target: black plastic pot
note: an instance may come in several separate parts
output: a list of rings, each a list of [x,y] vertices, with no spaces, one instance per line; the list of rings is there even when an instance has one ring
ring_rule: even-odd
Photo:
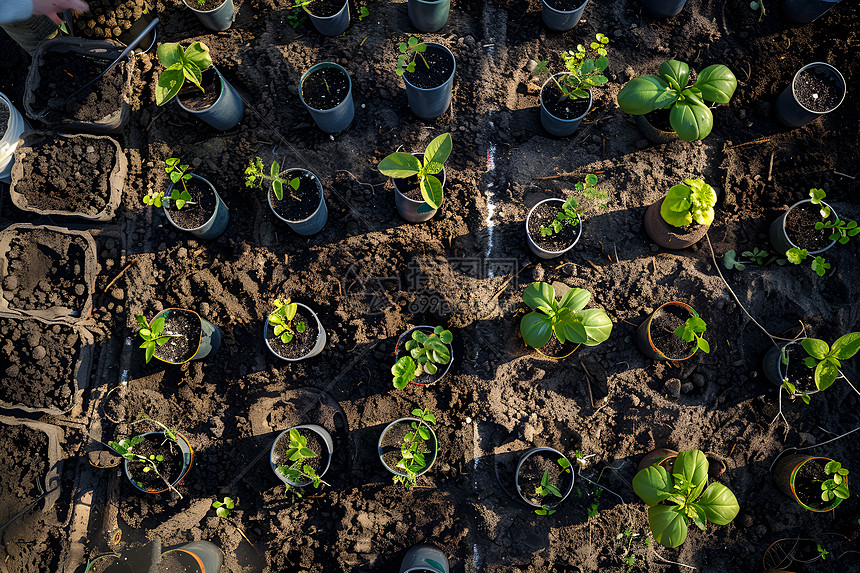
[[[527,499],[522,490],[520,484],[520,471],[522,466],[527,459],[535,454],[552,455],[554,461],[560,458],[568,459],[560,452],[552,448],[544,447],[530,449],[524,453],[517,465],[515,475],[515,481],[517,492],[521,499],[530,506],[536,508],[540,508],[544,505],[551,508],[557,506],[565,500],[572,491],[574,483],[574,474],[572,473],[573,465],[567,466],[571,469],[569,486],[562,492],[562,498],[557,498],[553,496],[551,500],[548,497],[543,499],[547,502],[542,505],[533,503]]]
[[[447,557],[439,548],[428,544],[420,544],[409,549],[404,557],[399,570],[400,573],[449,573],[450,567]]]
[[[239,94],[214,65],[203,71],[204,83],[208,75],[213,73],[217,75],[212,81],[218,81],[220,85],[219,97],[211,106],[203,110],[191,110],[184,105],[179,97],[175,98],[182,109],[203,121],[218,130],[225,131],[237,125],[244,115],[244,103]]]
[[[344,32],[349,25],[350,21],[349,2],[344,0],[343,8],[338,12],[332,16],[324,17],[316,16],[306,8],[305,9],[315,29],[321,34],[328,36],[337,36]]]
[[[408,73],[404,73],[403,77],[407,94],[408,104],[413,113],[418,117],[425,120],[434,119],[440,116],[447,110],[451,103],[453,82],[456,71],[456,60],[448,48],[439,44],[426,42],[427,48],[433,47],[442,49],[449,55],[453,64],[453,68],[448,79],[438,86],[431,88],[422,88],[412,85],[408,80]]]
[[[302,75],[299,85],[299,93],[302,103],[312,116],[317,126],[326,133],[335,134],[345,131],[351,124],[354,118],[354,105],[352,93],[352,82],[348,72],[342,67],[332,62],[323,62],[314,65]],[[302,91],[302,87],[307,77],[313,73],[324,68],[336,68],[345,74],[349,83],[349,91],[342,101],[335,107],[324,110],[320,110],[312,107],[306,103]]]
[[[306,355],[296,358],[289,358],[280,354],[273,349],[268,340],[268,334],[270,326],[269,317],[267,317],[264,325],[263,338],[268,349],[277,357],[286,361],[300,361],[318,355],[323,349],[327,340],[327,335],[316,313],[307,306],[300,303],[296,303],[303,311],[311,314],[316,322],[316,326],[319,333],[316,343]]]
[[[812,201],[808,199],[794,204],[782,215],[772,223],[769,228],[769,235],[770,241],[779,254],[785,254],[790,248],[801,248],[789,238],[785,225],[785,222],[788,215],[792,210],[802,204],[809,203]],[[809,251],[807,255],[818,255],[826,251],[835,245],[837,241],[834,240],[825,248],[813,251]],[[831,206],[831,218],[838,218],[835,211]],[[823,205],[830,206],[824,202]]]
[[[305,219],[301,220],[290,220],[283,217],[275,210],[273,202],[278,200],[272,189],[267,192],[267,197],[270,208],[276,217],[287,224],[293,231],[301,235],[312,235],[320,231],[326,224],[328,217],[328,212],[321,180],[316,175],[309,171],[301,168],[283,168],[280,173],[301,171],[312,176],[316,182],[320,197],[318,206],[314,213]]]
[[[683,8],[687,0],[642,0],[642,3],[646,10],[651,16],[659,18],[668,18],[677,15]]]
[[[381,434],[378,443],[378,457],[387,470],[391,473],[398,476],[409,477],[397,469],[388,465],[383,459],[383,455],[386,453],[383,447],[383,443],[386,436],[391,429],[398,425],[404,424],[408,426],[413,422],[422,422],[418,418],[410,417],[403,417],[387,425]],[[430,450],[425,456],[425,467],[418,475],[422,475],[429,471],[437,459],[439,450],[437,437],[433,429],[428,426],[430,433],[430,439],[426,442]]]
[[[650,329],[653,318],[660,310],[668,306],[676,306],[681,308],[688,312],[691,316],[699,316],[697,312],[690,306],[681,302],[672,301],[663,304],[652,312],[640,325],[637,329],[636,336],[636,342],[639,349],[644,355],[653,360],[678,362],[686,360],[692,357],[697,352],[697,347],[694,347],[689,355],[683,358],[677,359],[673,359],[668,357],[654,345],[651,337],[651,333]]]
[[[427,203],[423,201],[414,200],[404,195],[398,188],[398,179],[392,179],[394,187],[395,203],[398,212],[402,218],[409,222],[415,223],[424,222],[432,218],[439,209],[431,209]],[[440,181],[444,194],[444,187],[446,179],[446,172],[443,165],[443,170],[439,173],[435,175]],[[414,153],[415,156],[423,160],[424,153]]]
[[[558,76],[569,75],[565,73],[559,73],[546,80],[540,94],[540,103],[541,123],[543,128],[550,134],[557,137],[566,137],[571,135],[576,132],[582,120],[592,108],[593,99],[591,90],[587,90],[589,94],[588,99],[588,107],[580,116],[572,119],[566,119],[558,117],[549,112],[544,103],[543,98],[544,89],[548,83]]]
[[[443,28],[448,20],[450,9],[450,0],[408,0],[408,13],[409,19],[413,26],[420,31],[429,33],[436,32]]]
[[[762,370],[767,380],[776,386],[781,387],[784,381],[787,377],[787,366],[782,363],[782,349],[789,347],[794,344],[800,344],[803,338],[800,338],[778,347],[772,345],[764,355],[762,361]],[[795,394],[800,395],[811,395],[820,391],[816,389],[810,390],[803,390],[795,388]],[[790,378],[788,381],[794,383]]]
[[[186,573],[220,573],[223,562],[223,555],[220,549],[212,543],[207,541],[194,541],[164,552],[161,556],[174,552],[178,552],[186,554],[192,559],[194,564],[192,569],[186,569]]]
[[[434,333],[434,327],[427,325],[421,325],[411,328],[399,336],[398,340],[395,346],[395,359],[400,359],[399,351],[401,346],[411,339],[412,333],[418,329],[428,335]],[[450,354],[450,361],[446,364],[440,364],[438,367],[441,374],[429,383],[416,382],[414,379],[410,384],[425,387],[436,383],[446,376],[454,361],[454,350],[452,344],[446,344]],[[403,353],[403,356],[407,355],[408,351]]]
[[[543,0],[542,5],[542,18],[545,26],[552,31],[560,32],[564,32],[573,28],[581,18],[585,8],[589,0],[584,0],[581,5],[569,11],[559,10],[549,5],[547,0]]]
[[[789,21],[800,24],[810,23],[827,12],[839,3],[842,0],[786,0],[782,7],[783,14]]]
[[[578,213],[577,218],[579,222],[576,226],[576,239],[567,247],[560,251],[549,251],[542,248],[535,242],[529,232],[529,222],[532,215],[537,208],[541,205],[548,202],[557,203],[560,211],[564,201],[557,198],[550,198],[539,202],[530,210],[525,223],[525,232],[528,245],[532,253],[543,259],[551,259],[556,258],[564,254],[573,248],[582,236],[582,220]]]
[[[327,449],[327,456],[322,465],[322,470],[317,473],[321,479],[329,469],[334,448],[333,440],[331,435],[326,429],[321,426],[313,424],[304,424],[295,426],[281,432],[273,443],[270,452],[270,466],[277,477],[286,484],[293,487],[304,487],[311,484],[311,480],[306,481],[299,483],[294,482],[287,478],[283,473],[278,470],[278,462],[275,451],[277,446],[281,440],[285,440],[289,441],[289,436],[290,430],[295,429],[308,432],[312,432],[318,435],[325,445]],[[288,465],[281,460],[281,465]]]
[[[835,110],[844,100],[846,92],[846,82],[840,71],[828,63],[820,62],[814,62],[801,67],[793,78],[791,85],[785,88],[778,97],[775,104],[776,117],[785,125],[792,128],[800,127],[822,116]],[[813,111],[802,105],[797,99],[795,93],[795,87],[799,74],[809,69],[814,73],[827,76],[838,85],[842,92],[839,102],[830,109],[823,111]]]
[[[233,22],[235,15],[234,0],[226,0],[218,7],[212,10],[204,11],[199,10],[187,0],[183,0],[187,8],[194,12],[198,19],[205,27],[215,31],[222,31],[230,28]]]

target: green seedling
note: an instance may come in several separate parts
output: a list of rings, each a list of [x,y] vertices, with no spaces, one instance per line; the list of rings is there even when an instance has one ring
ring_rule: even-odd
[[[169,489],[173,491],[182,499],[182,496],[159,471],[159,465],[164,459],[161,454],[151,454],[148,456],[142,455],[134,451],[135,447],[144,441],[144,437],[140,435],[129,438],[123,438],[119,442],[113,441],[108,442],[108,446],[112,448],[116,453],[129,462],[144,464],[142,469],[143,473],[154,472],[158,477],[162,479]],[[169,428],[160,422],[149,417],[145,414],[141,414],[141,418],[148,420],[161,427],[165,437],[165,442],[170,441],[177,442],[178,440],[175,430]],[[144,488],[142,482],[137,482],[138,487]]]
[[[798,394],[795,385],[785,378],[781,386],[788,393],[789,397],[793,399],[799,396],[805,404],[811,404],[811,396],[804,394]]]
[[[819,556],[822,561],[826,559],[830,552],[825,549],[824,547],[819,544],[817,544],[817,549]]]
[[[749,260],[742,260],[737,258],[736,251],[733,249],[726,252],[723,259],[723,264],[726,269],[743,271],[748,264],[755,264],[761,266],[767,265],[771,256],[768,251],[756,247],[751,251],[743,251],[740,256],[745,257]],[[780,267],[786,264],[786,259],[776,257],[775,261]]]
[[[706,322],[698,316],[692,316],[686,320],[684,325],[678,327],[674,332],[675,336],[681,338],[684,342],[689,343],[695,342],[698,350],[701,350],[706,353],[710,352],[709,344],[702,336],[706,329]]]
[[[415,57],[419,56],[427,69],[430,69],[429,64],[423,54],[426,50],[426,44],[420,42],[417,38],[410,36],[406,42],[400,42],[398,45],[399,54],[397,60],[395,72],[401,78],[405,72],[414,73],[416,68]]]
[[[194,42],[187,48],[183,48],[179,43],[164,43],[159,46],[156,53],[159,61],[166,69],[159,75],[155,90],[156,104],[160,106],[165,104],[178,94],[186,79],[203,91],[202,82],[202,72],[210,67],[212,63],[208,47],[201,42]]]
[[[166,343],[170,338],[180,336],[168,333],[164,334],[165,317],[158,317],[150,326],[143,315],[136,314],[135,319],[140,327],[137,333],[145,340],[139,347],[145,349],[145,360],[147,364],[152,358],[154,354],[156,346],[160,346]]]
[[[551,78],[564,98],[577,99],[588,99],[590,88],[608,83],[608,79],[603,73],[609,65],[606,48],[610,39],[601,33],[595,35],[596,41],[592,41],[587,49],[581,44],[577,45],[575,49],[562,52],[561,56],[568,73],[563,75],[557,80],[553,75]],[[547,66],[548,61],[541,61],[535,69],[533,73],[549,73]]]
[[[183,208],[187,204],[196,204],[187,188],[185,182],[191,179],[192,175],[188,173],[189,165],[182,165],[179,158],[170,158],[165,161],[165,169],[174,185],[181,182],[183,190],[180,190],[174,187],[171,192],[170,199],[178,210]],[[143,197],[143,203],[157,207],[162,207],[165,191],[160,191],[156,193],[149,193]]]
[[[540,485],[536,487],[535,494],[542,499],[548,496],[552,495],[558,498],[563,498],[563,495],[556,484],[550,481],[549,472],[547,469],[542,476]],[[546,516],[554,514],[557,511],[547,504],[542,503],[540,508],[535,510],[536,515]],[[563,471],[561,472],[571,474],[571,466],[569,461],[565,458],[560,458],[556,461]]]
[[[439,208],[444,198],[444,192],[442,184],[435,175],[443,171],[445,161],[449,158],[452,148],[452,139],[449,132],[435,137],[428,145],[423,155],[423,161],[411,153],[397,152],[390,154],[379,163],[378,168],[382,174],[395,179],[417,177],[422,197],[426,202],[417,208],[419,213],[428,212]]]
[[[221,518],[225,518],[229,517],[231,510],[233,510],[235,506],[233,498],[228,497],[224,497],[222,501],[214,501],[211,506],[212,508],[216,509],[216,515]]]
[[[587,519],[596,518],[599,512],[599,503],[603,488],[597,487],[591,503],[587,509]]]
[[[714,208],[717,198],[716,193],[712,187],[700,179],[685,179],[684,184],[679,184],[671,187],[660,208],[660,213],[665,222],[676,227],[684,227],[694,222],[701,225],[710,225],[714,218]]]
[[[393,385],[399,389],[403,389],[416,377],[425,372],[432,375],[438,372],[438,365],[445,365],[450,363],[451,356],[448,346],[453,338],[452,333],[441,326],[436,326],[431,334],[426,334],[417,329],[413,331],[411,338],[404,345],[409,354],[400,358],[391,369],[393,377]]]
[[[585,289],[571,288],[560,301],[556,300],[554,287],[550,283],[536,282],[528,286],[523,293],[523,301],[534,310],[521,318],[520,331],[525,344],[533,348],[541,348],[554,336],[562,344],[569,341],[575,344],[584,344],[588,346],[595,346],[607,340],[612,330],[612,322],[602,309],[584,309],[591,299],[591,293]]]
[[[436,416],[427,409],[415,409],[410,413],[420,421],[411,421],[410,427],[413,429],[405,434],[400,445],[401,458],[394,467],[405,474],[393,476],[393,482],[402,485],[407,491],[416,484],[418,476],[426,467],[425,453],[430,452],[426,442],[432,438],[429,424],[436,424]]]
[[[636,562],[636,558],[635,551],[631,551],[632,541],[637,538],[642,537],[646,546],[650,546],[650,538],[647,536],[632,532],[628,529],[625,529],[625,531],[616,535],[616,540],[620,540],[623,538],[627,538],[627,545],[622,558],[624,563],[628,566],[626,573],[630,572]]]
[[[272,162],[268,175],[265,171],[261,158],[256,157],[245,170],[245,178],[246,186],[261,188],[264,180],[268,180],[272,182],[272,187],[276,197],[279,201],[283,199],[285,185],[291,190],[290,195],[297,201],[301,200],[293,191],[298,191],[300,184],[300,178],[296,177],[289,179],[282,178],[280,175],[280,165],[276,160]]]
[[[284,302],[279,299],[274,300],[275,310],[268,317],[270,325],[274,327],[274,334],[279,337],[282,343],[286,344],[292,341],[297,333],[301,334],[306,331],[306,324],[300,321],[293,325],[292,322],[297,312],[298,307],[296,303],[292,303],[289,297]]]
[[[295,483],[299,483],[303,481],[310,481],[314,488],[318,488],[322,485],[330,485],[321,479],[312,466],[308,465],[305,461],[318,457],[316,453],[307,447],[307,438],[301,435],[298,429],[294,428],[289,431],[290,446],[285,455],[290,463],[289,465],[285,464],[279,465],[277,469],[288,479]],[[297,489],[287,484],[287,491],[292,489],[296,497],[302,497]]]
[[[749,5],[751,10],[756,11],[760,11],[758,21],[760,22],[765,15],[766,11],[763,0],[753,0]]]
[[[368,8],[364,6],[360,6],[359,9],[359,21],[361,21],[365,18],[369,16],[370,13]]]
[[[825,472],[830,478],[821,483],[822,494],[821,499],[826,502],[830,502],[837,498],[844,500],[848,499],[850,494],[848,489],[847,480],[848,470],[842,467],[840,462],[832,460],[825,464]]]
[[[830,347],[825,341],[814,338],[805,338],[800,341],[801,347],[806,351],[807,355],[803,360],[804,364],[810,368],[814,368],[814,379],[816,387],[819,391],[826,390],[841,374],[841,361],[852,358],[860,349],[860,332],[853,332],[838,338]],[[789,361],[786,344],[781,351],[781,361],[786,367],[786,373],[788,369]],[[783,381],[783,386],[788,390],[790,395],[794,395],[794,386],[786,377]]]
[[[548,226],[541,226],[539,229],[542,237],[548,237],[560,232],[564,226],[576,227],[580,221],[579,216],[584,209],[579,208],[579,203],[575,197],[570,197],[563,204],[555,219]],[[598,180],[596,174],[588,174],[583,181],[575,183],[575,190],[582,193],[584,197],[590,200],[599,201],[606,199],[606,192],[602,190],[598,190],[595,186]],[[608,203],[604,203],[599,206],[604,210],[608,205]]]
[[[860,229],[856,221],[843,221],[837,217],[834,221],[829,221],[832,211],[823,201],[827,194],[822,190],[813,188],[809,191],[810,202],[818,207],[819,213],[823,220],[815,223],[815,230],[830,230],[829,240],[836,241],[840,244],[846,244],[851,238],[860,234]],[[786,259],[793,264],[799,264],[808,258],[809,254],[806,249],[792,247],[786,253]],[[811,269],[822,278],[831,267],[822,256],[816,256],[811,262]]]

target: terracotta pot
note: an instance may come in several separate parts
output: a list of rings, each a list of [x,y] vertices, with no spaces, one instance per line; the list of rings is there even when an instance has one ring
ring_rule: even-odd
[[[688,231],[683,228],[675,227],[667,223],[660,214],[661,207],[665,197],[649,206],[645,213],[644,222],[646,233],[652,241],[663,248],[672,249],[680,249],[688,247],[694,244],[704,237],[711,225],[697,225]]]

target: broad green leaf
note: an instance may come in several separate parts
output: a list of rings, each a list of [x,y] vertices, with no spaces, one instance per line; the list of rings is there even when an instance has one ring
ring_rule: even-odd
[[[541,348],[547,343],[552,335],[552,324],[550,318],[546,315],[540,312],[535,311],[525,315],[521,320],[520,329],[524,342],[528,345],[534,348]]]
[[[699,450],[687,450],[679,453],[674,463],[673,474],[679,474],[696,486],[697,488],[707,481],[708,462],[703,452]]]
[[[418,174],[421,169],[421,163],[419,159],[413,155],[408,153],[397,152],[391,154],[382,160],[378,167],[379,171],[388,177],[397,178],[406,178]]]
[[[444,194],[441,182],[434,175],[428,175],[420,181],[420,189],[423,199],[431,208],[435,209],[439,208],[444,198]]]
[[[816,387],[820,390],[824,390],[832,385],[839,373],[838,368],[828,361],[821,361],[815,369],[814,376]]]
[[[212,65],[212,61],[210,57],[209,50],[207,46],[201,42],[193,42],[185,51],[185,61],[191,63],[202,71],[208,68]]]
[[[273,190],[277,199],[282,201],[283,197],[283,184],[280,180],[276,180],[272,182]]]
[[[806,338],[801,341],[802,346],[810,356],[818,360],[823,360],[830,351],[828,344],[823,340],[812,338]]]
[[[687,95],[686,99],[677,101],[670,111],[670,124],[682,140],[689,142],[698,139],[702,139],[711,133],[713,125],[713,117],[709,108],[693,97]]]
[[[424,157],[425,165],[431,163],[444,164],[448,158],[452,150],[452,141],[450,133],[445,133],[434,138],[426,148]]]
[[[712,523],[719,525],[725,525],[732,521],[737,515],[739,511],[739,505],[735,496],[727,487],[722,484],[714,482],[710,484],[694,506],[701,513]]]
[[[686,539],[688,530],[685,516],[682,509],[676,505],[656,505],[649,508],[649,523],[654,537],[657,542],[667,547],[672,548],[680,546]]]
[[[164,43],[159,45],[156,52],[157,57],[160,63],[168,69],[176,64],[182,64],[184,52],[179,43]]]
[[[733,73],[725,66],[720,64],[716,64],[707,67],[700,72],[696,81],[694,87],[701,91],[702,97],[706,100],[718,103],[728,103],[736,90],[737,84],[737,80]]]
[[[193,66],[185,66],[183,70],[184,77],[195,85],[200,89],[203,90],[203,88],[201,84],[202,80],[202,75],[201,71],[197,68]]]
[[[440,333],[440,338],[442,342],[446,344],[450,344],[453,340],[453,336],[451,332],[446,330],[444,330],[444,331]]]
[[[555,291],[551,284],[544,282],[536,282],[531,284],[524,290],[523,297],[524,302],[532,309],[538,309],[542,307],[552,308],[555,302]]]
[[[636,493],[644,502],[650,506],[654,506],[667,499],[672,495],[672,480],[665,468],[656,464],[653,464],[639,471],[635,476],[632,482],[633,488]]]
[[[691,190],[687,185],[679,184],[670,188],[661,205],[660,213],[665,222],[676,227],[683,227],[692,223],[693,219],[690,209],[692,205],[691,200]]]
[[[609,338],[613,326],[612,322],[603,310],[599,309],[586,309],[576,313],[585,331],[587,339],[581,343],[590,346],[594,346],[603,342]],[[580,342],[575,340],[573,342]]]
[[[154,344],[151,344],[146,347],[146,353],[145,360],[147,364],[152,358],[154,356],[155,346]]]
[[[659,68],[659,73],[668,81],[669,85],[679,92],[685,88],[689,79],[689,65],[683,62],[675,60],[670,60],[661,64]]]
[[[860,332],[854,332],[845,335],[836,340],[832,345],[830,353],[836,358],[842,360],[848,359],[854,356],[860,349]]]
[[[656,102],[672,101],[674,92],[666,81],[659,77],[647,75],[634,78],[625,84],[619,92],[617,99],[620,108],[626,113],[637,115],[643,115],[657,109]]]
[[[178,93],[184,82],[184,74],[182,70],[166,70],[161,73],[158,78],[155,90],[156,104],[161,105],[171,100]]]
[[[579,288],[572,288],[563,296],[559,304],[560,307],[567,308],[574,312],[584,309],[590,300],[592,294],[587,290]]]

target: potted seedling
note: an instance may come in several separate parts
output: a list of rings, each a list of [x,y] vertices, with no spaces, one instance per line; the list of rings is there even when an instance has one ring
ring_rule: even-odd
[[[419,326],[411,329],[401,335],[395,348],[395,354],[399,357],[396,363],[392,366],[393,384],[397,389],[403,389],[410,383],[423,386],[433,384],[445,376],[450,368],[453,352],[451,344],[453,337],[452,333],[441,326],[432,327],[426,326]]]
[[[771,242],[779,253],[784,253],[788,262],[795,264],[800,264],[811,256],[811,268],[820,276],[824,276],[831,265],[820,255],[836,244],[845,244],[853,237],[860,234],[860,228],[855,221],[842,221],[832,208],[822,200],[827,196],[823,190],[812,188],[809,193],[810,199],[798,202],[791,206],[788,211],[770,225],[769,232]]]
[[[637,125],[646,137],[655,143],[663,143],[678,137],[685,141],[701,140],[710,133],[713,127],[713,115],[705,102],[728,103],[738,85],[734,75],[726,66],[719,64],[708,66],[700,72],[694,84],[689,87],[690,71],[688,64],[675,60],[670,60],[660,64],[658,76],[650,75],[633,78],[622,87],[617,97],[618,104],[622,111],[636,116]]]
[[[589,0],[543,0],[542,5],[542,18],[545,26],[552,31],[563,32],[570,30],[577,24],[581,17]]]
[[[324,347],[327,339],[326,333],[315,312],[305,305],[300,303],[292,302],[290,298],[274,300],[274,311],[267,317],[264,327],[264,339],[269,350],[279,358],[289,361],[298,361],[318,355]]]
[[[354,115],[354,106],[352,94],[352,83],[349,75],[343,67],[331,62],[324,62],[312,66],[301,78],[299,85],[299,93],[302,103],[310,113],[318,127],[323,131],[333,134],[345,131],[353,121]]]
[[[410,36],[407,41],[398,43],[398,56],[395,73],[404,79],[409,107],[417,117],[427,120],[437,118],[448,109],[451,101],[451,94],[456,66],[455,58],[449,50],[440,44],[419,42],[417,38]]]
[[[570,288],[560,301],[556,299],[555,290],[552,285],[544,282],[535,282],[528,286],[523,293],[523,300],[533,311],[522,317],[520,324],[520,332],[525,344],[540,351],[553,339],[561,346],[568,342],[578,345],[595,346],[607,340],[612,330],[612,322],[602,309],[585,309],[591,298],[591,293],[585,289]]]
[[[572,491],[574,479],[570,461],[560,452],[552,448],[531,448],[521,458],[516,468],[515,481],[517,491],[522,500],[534,508],[537,515],[547,516],[556,513],[555,509]]]
[[[573,134],[592,107],[593,97],[591,88],[608,83],[608,79],[603,73],[608,66],[607,49],[609,38],[598,32],[587,50],[581,43],[575,49],[562,52],[561,57],[568,71],[550,76],[543,85],[540,94],[541,124],[548,133],[555,136],[568,136]],[[535,69],[535,73],[547,72],[547,61],[542,61]]]
[[[844,100],[846,93],[846,82],[840,71],[832,65],[822,62],[813,62],[802,67],[794,76],[790,85],[781,92],[775,103],[775,109],[776,117],[785,125],[792,128],[800,127],[814,120],[835,110]]]
[[[221,332],[219,328],[201,317],[196,312],[186,309],[170,308],[160,312],[149,324],[143,315],[136,314],[135,318],[139,327],[138,334],[145,340],[139,347],[145,350],[145,357],[147,364],[153,357],[170,364],[182,364],[191,360],[199,360],[214,354],[221,345]]]
[[[156,52],[158,60],[165,68],[158,77],[155,93],[156,104],[162,106],[176,97],[181,108],[215,128],[223,131],[234,127],[241,119],[244,113],[244,105],[239,95],[212,63],[208,47],[201,42],[195,42],[186,48],[177,43],[166,43],[159,46]],[[190,84],[184,84],[187,78]]]
[[[840,337],[830,346],[824,340],[813,338],[804,338],[792,341],[782,347],[772,346],[764,356],[762,367],[765,375],[770,382],[785,389],[790,396],[800,396],[805,403],[810,403],[810,395],[826,389],[839,378],[845,378],[840,369],[843,361],[852,358],[860,349],[860,332],[853,332]]]
[[[687,304],[679,302],[668,302],[655,309],[637,329],[636,341],[640,351],[651,359],[679,361],[690,359],[698,350],[709,353],[710,349],[709,344],[703,337],[707,325],[695,310]]]
[[[692,519],[699,528],[704,531],[708,522],[723,526],[731,522],[740,511],[736,496],[723,484],[713,482],[707,485],[709,463],[704,453],[699,450],[690,450],[678,453],[669,471],[657,462],[639,471],[634,478],[632,484],[635,492],[649,507],[649,525],[656,541],[669,548],[679,547],[686,539],[688,531],[688,520]]]
[[[716,191],[701,179],[685,179],[684,183],[672,186],[666,196],[649,206],[645,214],[644,225],[647,235],[657,244],[668,249],[681,249],[696,243],[706,234],[714,218],[714,208],[717,198]]]
[[[847,480],[848,470],[842,467],[840,462],[824,457],[795,454],[788,454],[779,458],[773,467],[772,476],[778,489],[797,502],[806,509],[815,512],[829,512],[850,497]]]
[[[378,167],[380,172],[394,180],[395,202],[400,216],[410,222],[423,222],[433,217],[444,199],[445,170],[444,165],[452,150],[452,141],[450,133],[445,133],[433,139],[423,153],[410,153],[396,152],[389,155],[380,162]]]
[[[547,259],[559,257],[574,247],[582,234],[581,214],[583,211],[577,198],[572,196],[565,200],[552,198],[541,201],[530,210],[525,222],[527,242],[531,251],[540,258]],[[600,201],[606,199],[606,192],[595,188],[598,179],[595,174],[588,174],[583,181],[575,183],[575,190],[582,193],[582,199]],[[608,203],[602,203],[600,207],[605,208]]]
[[[301,8],[309,17],[315,29],[320,33],[326,36],[337,36],[344,32],[348,26],[350,21],[349,4],[347,0],[294,0],[293,9]]]
[[[334,447],[331,435],[326,429],[318,425],[306,424],[293,427],[280,433],[273,444],[270,453],[270,464],[277,477],[286,484],[287,489],[300,488],[313,484],[314,489],[329,484],[322,480],[330,465]],[[301,493],[293,492],[300,498]]]
[[[450,0],[408,0],[407,8],[409,20],[415,28],[422,32],[432,33],[440,30],[444,27],[448,20],[450,9]]]
[[[436,423],[435,415],[427,409],[415,409],[411,412],[412,417],[401,418],[386,426],[380,437],[378,444],[378,455],[386,469],[394,475],[393,479],[394,483],[403,485],[408,491],[416,482],[418,477],[430,470],[438,454],[438,441],[430,425]]]
[[[162,431],[148,432],[128,438],[123,438],[118,442],[112,441],[107,444],[123,459],[125,475],[136,489],[148,493],[161,493],[170,490],[182,498],[176,487],[189,471],[193,460],[193,451],[187,440],[178,431],[144,415],[144,418],[161,427]]]
[[[198,19],[205,27],[215,31],[222,31],[230,28],[233,22],[235,15],[234,0],[182,0],[186,7],[193,11]]]
[[[328,214],[322,184],[318,177],[310,171],[300,168],[289,168],[281,170],[278,161],[273,161],[267,173],[260,158],[256,157],[245,170],[246,187],[262,188],[264,180],[271,181],[271,190],[266,193],[270,208],[277,218],[285,222],[295,232],[302,235],[311,235],[320,231],[326,225]]]
[[[212,184],[207,179],[189,172],[189,165],[183,164],[179,158],[167,158],[165,162],[165,172],[169,175],[171,182],[167,191],[150,192],[143,197],[143,203],[162,208],[170,223],[178,229],[189,232],[200,239],[214,239],[224,232],[229,221],[229,211]]]

